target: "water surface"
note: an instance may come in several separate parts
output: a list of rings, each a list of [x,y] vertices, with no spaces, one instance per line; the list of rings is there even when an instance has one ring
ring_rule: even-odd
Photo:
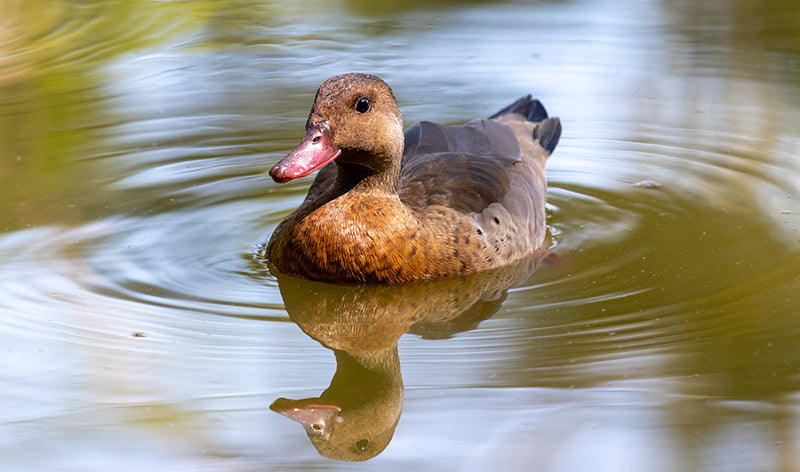
[[[800,159],[800,7],[789,1],[746,2],[574,1],[532,2],[321,2],[89,2],[5,0],[0,17],[0,398],[0,470],[352,470],[353,465],[320,456],[300,426],[267,409],[278,398],[314,398],[328,388],[340,361],[399,367],[383,370],[386,383],[402,390],[402,412],[382,453],[358,467],[367,470],[727,470],[797,470],[800,466],[800,349]],[[288,299],[317,290],[316,303],[335,292],[282,284],[252,257],[258,246],[302,199],[312,178],[278,186],[263,173],[298,142],[316,87],[328,76],[351,71],[376,73],[392,85],[408,125],[423,118],[452,125],[493,113],[519,96],[532,92],[563,123],[565,132],[548,165],[548,220],[560,264],[542,263],[533,274],[493,280],[405,295],[428,322],[388,312],[387,293],[355,297],[368,324],[350,321],[336,326],[386,328],[368,337],[370,357],[314,333],[313,324],[295,315]],[[465,317],[448,317],[446,307],[472,307]]]

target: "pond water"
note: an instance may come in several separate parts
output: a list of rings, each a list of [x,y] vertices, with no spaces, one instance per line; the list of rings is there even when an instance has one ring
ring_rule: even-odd
[[[3,0],[0,22],[0,421],[0,470],[359,470],[738,471],[800,469],[800,3],[790,0],[657,1],[398,2],[107,1],[103,2]],[[328,76],[353,71],[376,73],[393,87],[407,125],[425,119],[453,125],[490,114],[529,92],[562,120],[564,132],[548,166],[548,219],[556,260],[536,261],[518,271],[394,290],[329,286],[278,279],[252,257],[260,244],[302,199],[312,177],[277,186],[263,173],[298,143],[317,86]],[[268,409],[279,398],[317,398],[325,393],[357,404],[352,444],[374,458],[358,466],[323,456],[355,457],[311,442],[301,426]]]

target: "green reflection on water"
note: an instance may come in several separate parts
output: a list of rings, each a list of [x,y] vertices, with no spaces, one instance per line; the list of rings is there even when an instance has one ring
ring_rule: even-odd
[[[144,9],[141,2],[129,1],[88,3],[47,1],[6,0],[3,5],[0,33],[0,216],[0,230],[4,231],[49,222],[74,220],[82,212],[75,199],[101,190],[89,167],[80,165],[78,161],[92,157],[103,139],[102,129],[110,120],[103,98],[104,65],[120,55],[164,42],[182,30],[180,22],[175,23],[176,9],[167,2],[157,2]]]
[[[0,22],[0,232],[46,223],[81,221],[86,206],[95,206],[104,199],[101,169],[80,162],[116,152],[104,148],[105,129],[118,119],[108,108],[115,98],[107,89],[108,65],[122,56],[147,54],[160,49],[188,50],[246,46],[247,31],[269,23],[273,18],[299,9],[283,2],[256,4],[240,1],[212,1],[174,2],[123,0],[108,2],[91,2],[4,0]]]

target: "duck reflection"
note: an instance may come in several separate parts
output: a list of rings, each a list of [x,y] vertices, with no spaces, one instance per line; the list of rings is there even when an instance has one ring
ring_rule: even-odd
[[[508,289],[526,280],[549,253],[539,250],[529,258],[514,265],[497,270],[469,276],[420,281],[402,285],[335,285],[307,280],[276,273],[281,293],[289,316],[307,335],[334,351],[337,368],[328,388],[317,397],[294,400],[279,397],[269,408],[300,423],[320,454],[329,458],[348,461],[363,461],[378,455],[390,442],[400,418],[404,391],[397,345],[398,339],[406,332],[426,338],[447,338],[455,333],[472,329],[495,313],[506,298]]]

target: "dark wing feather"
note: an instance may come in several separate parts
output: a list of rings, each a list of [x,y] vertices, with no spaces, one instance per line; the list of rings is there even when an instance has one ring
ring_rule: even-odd
[[[411,208],[420,209],[433,205],[445,206],[466,214],[473,212],[480,212],[490,204],[501,200],[509,188],[509,177],[506,167],[516,161],[505,158],[487,159],[483,156],[459,153],[438,153],[422,155],[417,159],[411,159],[401,172],[399,191],[401,200]]]
[[[462,127],[446,127],[432,122],[419,122],[406,131],[405,149],[399,187],[401,199],[412,208],[422,208],[432,205],[442,205],[463,213],[480,212],[493,202],[501,201],[509,189],[510,182],[508,168],[515,163],[521,161],[521,149],[514,134],[508,127],[496,122],[485,120],[475,120]]]
[[[463,153],[504,158],[521,159],[521,150],[516,138],[513,133],[508,127],[494,121],[478,119],[470,122],[463,126],[446,127],[439,124],[425,121],[414,124],[405,133],[404,162],[414,156],[425,154],[448,153]]]
[[[545,108],[538,99],[532,99],[532,95],[528,95],[521,98],[494,114],[488,119],[493,119],[509,113],[516,113],[525,117],[527,121],[538,122],[549,117]]]

